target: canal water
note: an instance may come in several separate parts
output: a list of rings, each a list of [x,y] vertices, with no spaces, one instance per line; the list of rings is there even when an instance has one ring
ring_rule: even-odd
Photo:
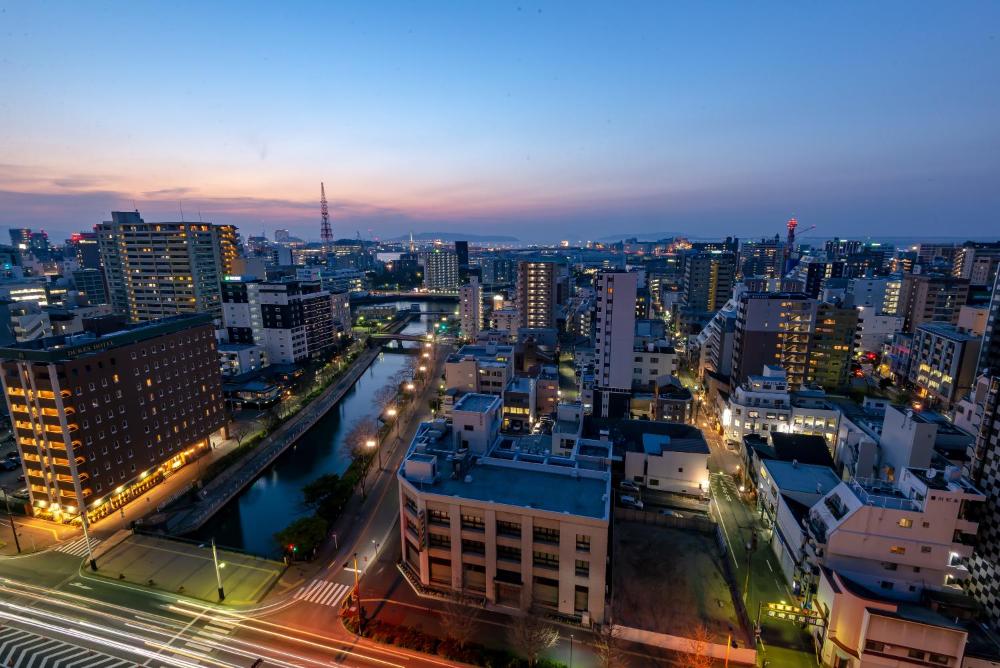
[[[408,356],[384,351],[337,404],[256,480],[192,536],[199,539],[214,538],[220,546],[232,547],[263,556],[280,557],[281,552],[272,536],[297,518],[309,514],[310,510],[303,505],[301,488],[324,473],[342,474],[351,462],[342,440],[354,424],[361,419],[374,420],[377,412],[373,400],[374,394],[381,388],[391,383],[393,376],[404,367]],[[429,325],[441,317],[426,315],[428,304],[421,303],[422,315],[407,325],[403,332],[409,334],[421,334],[427,331]],[[448,308],[431,303],[430,311]],[[409,303],[399,303],[398,308],[409,308]]]

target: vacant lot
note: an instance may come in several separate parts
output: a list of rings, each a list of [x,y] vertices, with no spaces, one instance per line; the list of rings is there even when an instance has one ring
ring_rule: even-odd
[[[714,536],[689,530],[675,529],[633,522],[620,522],[615,525],[614,584],[613,603],[615,624],[677,636],[691,636],[696,627],[703,624],[717,642],[724,643],[731,632],[743,645],[743,635],[724,574]]]

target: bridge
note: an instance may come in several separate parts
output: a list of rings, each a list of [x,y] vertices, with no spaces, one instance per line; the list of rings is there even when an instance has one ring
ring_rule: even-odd
[[[426,335],[421,335],[397,333],[377,333],[369,335],[371,339],[382,340],[393,340],[404,341],[423,342],[428,340]]]
[[[373,304],[399,301],[418,302],[457,302],[459,298],[458,291],[448,292],[425,293],[421,292],[372,292],[362,295],[351,296],[350,301],[351,305],[362,304]]]

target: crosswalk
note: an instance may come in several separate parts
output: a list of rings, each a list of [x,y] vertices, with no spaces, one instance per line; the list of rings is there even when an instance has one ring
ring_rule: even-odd
[[[337,606],[341,599],[353,588],[349,585],[343,584],[329,580],[317,579],[297,591],[294,597],[295,600],[300,600],[333,607]]]
[[[89,552],[86,538],[82,537],[69,542],[59,544],[55,549],[55,551],[64,553],[72,556],[81,557],[87,556]],[[101,540],[90,538],[90,549],[95,549]]]
[[[15,668],[124,668],[134,667],[136,663],[77,646],[7,626],[0,629],[0,666]]]

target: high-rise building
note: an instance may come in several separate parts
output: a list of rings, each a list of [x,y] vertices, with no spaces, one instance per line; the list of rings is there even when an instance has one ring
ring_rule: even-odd
[[[467,268],[469,265],[469,254],[468,241],[461,241],[454,241],[454,247],[458,262],[459,268]]]
[[[463,337],[470,340],[476,340],[482,327],[483,317],[482,289],[476,276],[471,276],[468,283],[460,288],[460,318],[461,332]]]
[[[27,228],[10,228],[9,233],[12,245],[16,248],[23,251],[27,251],[30,246],[32,231]]]
[[[838,278],[844,276],[844,262],[839,260],[835,261],[828,261],[815,257],[807,256],[801,260],[792,273],[793,277],[801,282],[804,287],[804,291],[809,297],[818,298],[827,280],[831,278]]]
[[[82,269],[101,269],[101,264],[100,249],[98,236],[96,232],[83,232],[73,234],[69,241],[68,245],[72,248],[77,262]]]
[[[693,253],[686,258],[682,286],[682,304],[684,308],[705,313],[713,313],[722,307],[732,295],[735,281],[736,256],[731,252],[718,250]]]
[[[565,264],[552,260],[522,260],[517,266],[517,281],[515,302],[518,314],[519,326],[530,328],[557,328],[564,307],[568,300],[568,271]]]
[[[452,251],[439,248],[435,248],[428,253],[425,260],[424,275],[424,285],[429,290],[456,290],[459,286],[459,267],[457,255]]]
[[[635,336],[635,304],[638,276],[635,272],[603,271],[597,275],[596,315],[594,413],[600,417],[622,418],[628,416],[628,403],[631,392],[633,376],[633,347]]]
[[[289,230],[285,229],[276,229],[274,233],[274,241],[277,243],[285,243],[289,241],[291,236]]]
[[[783,259],[783,243],[778,235],[771,239],[763,238],[759,241],[744,242],[740,247],[739,256],[739,274],[744,277],[761,277],[774,278],[779,276]]]
[[[202,312],[217,316],[221,314],[220,282],[231,272],[237,249],[236,231],[234,226],[178,222],[146,223],[137,212],[112,212],[112,220],[97,226],[101,255],[113,309],[136,323],[182,313]]]
[[[976,365],[980,350],[981,339],[950,324],[929,322],[918,326],[913,335],[909,373],[909,380],[930,403],[947,407],[971,389],[976,377]]]
[[[956,325],[961,307],[967,303],[969,291],[969,280],[937,274],[906,274],[903,279],[900,294],[898,315],[902,315],[904,319],[904,332],[911,333],[924,322],[944,322]]]
[[[809,343],[808,364],[804,380],[808,384],[814,384],[831,390],[846,387],[849,378],[850,364],[853,355],[855,338],[859,318],[858,309],[834,302],[820,301],[816,303],[816,313]]]
[[[226,418],[214,332],[208,314],[188,314],[137,325],[115,324],[110,334],[88,333],[34,340],[0,348],[5,394],[30,495],[33,514],[65,522],[76,519],[84,507],[91,522],[108,514],[162,481],[166,475],[210,449],[210,436],[225,425]]]

